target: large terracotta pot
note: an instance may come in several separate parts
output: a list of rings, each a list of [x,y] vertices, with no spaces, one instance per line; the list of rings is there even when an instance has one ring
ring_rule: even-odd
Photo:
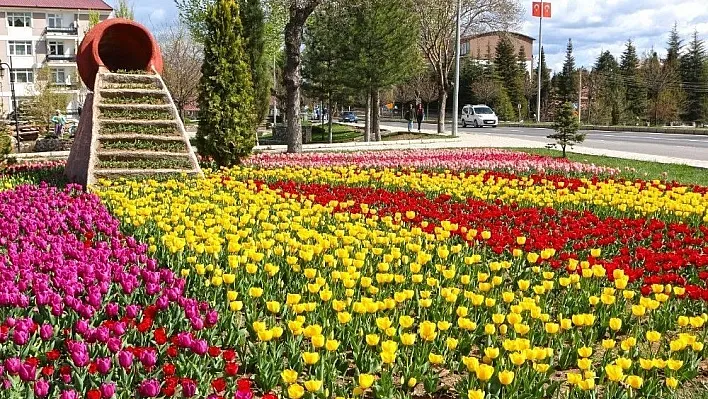
[[[98,24],[87,33],[80,45],[77,54],[77,62],[80,78],[90,90],[94,89],[95,78],[100,67],[106,67],[109,71],[126,70],[144,70],[150,72],[155,69],[158,73],[162,72],[163,62],[159,47],[153,35],[142,25],[130,20],[119,18],[112,18]]]

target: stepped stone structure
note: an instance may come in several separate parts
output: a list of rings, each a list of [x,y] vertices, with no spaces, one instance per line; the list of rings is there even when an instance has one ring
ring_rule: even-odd
[[[132,21],[121,19],[111,19],[101,23],[92,29],[81,44],[77,58],[80,74],[84,82],[93,92],[86,98],[76,135],[66,167],[66,174],[71,181],[88,186],[103,178],[136,177],[167,177],[184,174],[201,175],[199,165],[175,105],[159,73],[162,67],[162,59],[153,36],[142,26]]]

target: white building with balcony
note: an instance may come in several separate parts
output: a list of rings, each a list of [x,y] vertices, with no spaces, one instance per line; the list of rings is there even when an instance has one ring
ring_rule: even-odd
[[[70,100],[66,107],[66,113],[75,115],[82,105],[86,90],[78,77],[76,54],[80,43],[89,28],[89,12],[98,12],[100,21],[112,16],[113,8],[101,0],[0,0],[0,60],[2,67],[0,82],[0,96],[2,100],[1,118],[13,111],[10,75],[8,71],[8,65],[12,66],[15,84],[15,90],[18,104],[36,94],[35,80],[38,71],[44,67],[49,67],[51,74],[50,83],[54,89],[70,93]]]

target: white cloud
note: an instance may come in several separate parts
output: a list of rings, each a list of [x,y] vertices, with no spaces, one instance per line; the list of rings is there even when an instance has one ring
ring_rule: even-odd
[[[659,54],[664,54],[669,32],[675,21],[683,38],[687,41],[696,29],[701,38],[708,39],[708,10],[705,6],[705,0],[677,0],[673,2],[662,0],[558,0],[552,1],[553,11],[553,18],[543,20],[543,44],[549,66],[555,70],[561,69],[565,55],[565,50],[568,38],[572,38],[574,46],[574,53],[577,65],[591,66],[602,51],[608,50],[618,57],[624,49],[624,45],[629,38],[633,41],[640,55],[648,51],[653,47]],[[531,17],[531,2],[527,4],[527,16],[521,28],[522,32],[536,37],[538,33],[538,19]]]

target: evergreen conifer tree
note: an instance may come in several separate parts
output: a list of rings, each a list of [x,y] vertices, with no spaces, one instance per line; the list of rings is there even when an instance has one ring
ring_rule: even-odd
[[[573,55],[573,46],[572,41],[570,38],[567,45],[566,55],[562,70],[562,71],[557,78],[557,91],[559,99],[564,102],[573,102],[577,101],[577,79],[575,63],[575,59]]]
[[[577,114],[572,103],[567,101],[558,111],[555,118],[554,127],[555,133],[548,136],[548,138],[556,140],[556,143],[561,146],[564,159],[566,156],[566,147],[583,142],[585,138],[585,133],[579,133],[578,131],[580,126]]]
[[[521,104],[522,110],[527,109],[524,91],[524,71],[520,68],[517,55],[512,42],[509,37],[503,36],[496,47],[495,66],[496,70],[501,83],[505,90],[514,111],[512,114],[516,116],[507,120],[518,120],[518,112],[517,107]]]
[[[244,43],[244,50],[251,69],[251,78],[253,86],[254,102],[254,116],[258,125],[267,115],[270,100],[270,94],[271,80],[269,70],[268,61],[265,57],[265,39],[264,16],[261,0],[240,0],[239,11],[242,27]]]
[[[631,40],[626,43],[625,50],[621,56],[620,67],[625,88],[625,106],[627,122],[631,124],[635,124],[645,117],[646,112],[647,94],[646,87],[643,81],[639,67],[640,63],[637,54],[636,49]]]
[[[199,112],[199,122],[197,134],[197,146],[200,154],[211,158],[220,166],[231,165],[239,162],[240,158],[249,154],[255,143],[255,126],[253,91],[251,79],[251,73],[244,50],[244,43],[238,3],[233,0],[218,0],[208,8],[205,24],[207,33],[204,44],[204,59],[202,67],[202,77],[200,81]]]
[[[708,92],[704,89],[708,83],[708,62],[704,42],[698,38],[698,33],[694,32],[693,38],[687,47],[686,53],[681,56],[680,63],[681,77],[685,84],[686,102],[683,116],[684,120],[695,122],[705,122],[708,109]]]

